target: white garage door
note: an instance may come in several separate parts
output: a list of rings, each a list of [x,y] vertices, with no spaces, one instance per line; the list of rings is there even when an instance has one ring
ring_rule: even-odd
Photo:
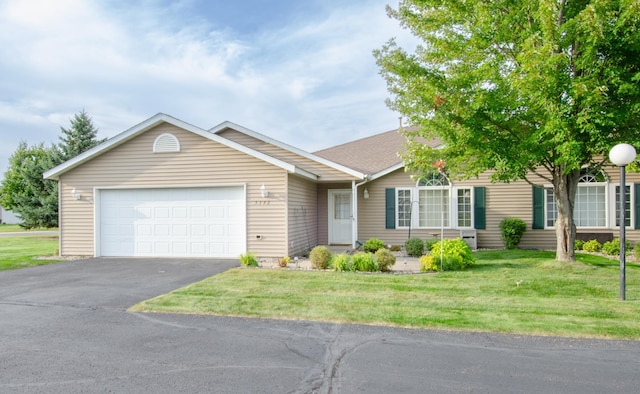
[[[245,251],[245,203],[243,187],[218,187],[212,188],[142,189],[100,190],[99,256],[202,257],[229,257],[236,258]]]

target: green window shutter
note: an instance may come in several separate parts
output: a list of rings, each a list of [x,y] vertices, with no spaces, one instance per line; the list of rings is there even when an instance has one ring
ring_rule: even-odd
[[[486,229],[486,208],[485,187],[474,187],[474,229]]]
[[[640,183],[635,183],[633,184],[634,192],[634,202],[633,200],[634,218],[635,222],[634,227],[636,229],[640,229]]]
[[[544,223],[545,217],[544,206],[545,192],[544,188],[540,187],[532,186],[533,213],[533,218],[532,229],[544,229]]]
[[[395,229],[395,213],[396,209],[395,205],[396,193],[395,188],[385,188],[385,202],[386,214],[385,229]]]

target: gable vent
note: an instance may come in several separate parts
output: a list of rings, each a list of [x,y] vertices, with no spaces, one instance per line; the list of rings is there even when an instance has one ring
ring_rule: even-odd
[[[178,140],[174,135],[167,133],[158,136],[154,142],[153,149],[154,153],[179,152],[180,152],[180,144]]]

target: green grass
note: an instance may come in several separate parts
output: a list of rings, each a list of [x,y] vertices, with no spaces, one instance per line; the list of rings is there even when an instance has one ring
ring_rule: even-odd
[[[629,265],[627,271],[627,301],[619,302],[619,269],[617,261],[590,255],[578,255],[579,263],[562,263],[555,261],[553,252],[509,250],[475,252],[477,264],[468,271],[417,275],[395,274],[369,274],[253,269],[234,269],[132,307],[136,311],[206,314],[386,325],[409,327],[482,331],[561,336],[640,339],[640,269],[635,265]]]
[[[18,237],[0,237],[0,271],[48,264],[60,261],[59,259],[45,260],[40,260],[36,257],[43,256],[52,256],[58,254],[58,237],[47,237],[22,236]]]
[[[57,228],[40,228],[28,230],[26,230],[19,225],[17,224],[0,224],[0,233],[11,232],[24,232],[28,234],[29,231],[56,231],[59,229]]]

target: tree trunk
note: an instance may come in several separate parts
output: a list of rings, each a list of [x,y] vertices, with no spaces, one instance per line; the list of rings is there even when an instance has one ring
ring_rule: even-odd
[[[566,175],[561,167],[556,168],[554,175],[554,192],[556,201],[557,213],[557,219],[555,224],[557,244],[556,251],[556,260],[569,262],[575,260],[575,250],[576,228],[573,214],[575,198],[578,182],[580,175],[580,170],[575,170]]]

